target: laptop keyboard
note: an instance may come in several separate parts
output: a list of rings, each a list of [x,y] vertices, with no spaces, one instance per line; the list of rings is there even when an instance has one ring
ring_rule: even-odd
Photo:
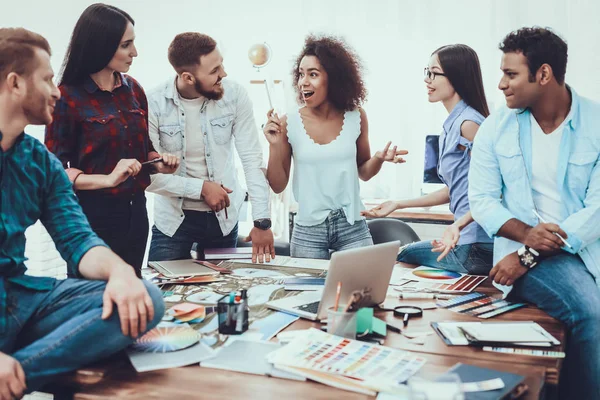
[[[315,301],[317,302],[310,303],[295,307],[297,309],[307,313],[316,314],[318,311],[320,301]]]

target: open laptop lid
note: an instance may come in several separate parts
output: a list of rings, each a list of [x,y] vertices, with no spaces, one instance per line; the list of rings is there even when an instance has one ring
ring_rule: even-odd
[[[381,244],[336,252],[332,255],[317,317],[319,319],[326,319],[327,309],[334,306],[338,282],[342,282],[342,287],[339,305],[345,307],[353,291],[371,288],[372,305],[376,305],[384,302],[400,245],[400,240]]]

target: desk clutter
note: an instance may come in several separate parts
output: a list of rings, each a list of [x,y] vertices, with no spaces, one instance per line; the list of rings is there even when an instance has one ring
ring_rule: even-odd
[[[170,306],[161,324],[136,341],[127,351],[131,363],[138,372],[198,364],[202,367],[302,381],[307,379],[345,390],[392,399],[412,393],[423,379],[414,376],[426,363],[426,358],[418,353],[383,346],[388,330],[408,338],[409,343],[424,344],[426,336],[436,332],[448,346],[467,345],[482,347],[482,351],[543,357],[564,357],[564,353],[540,350],[516,349],[511,346],[552,346],[560,343],[540,326],[532,322],[505,322],[493,323],[471,322],[438,322],[425,329],[415,321],[416,328],[406,328],[410,320],[419,318],[437,308],[485,319],[526,306],[522,303],[511,303],[473,291],[487,278],[422,267],[411,270],[395,267],[388,292],[401,300],[417,300],[388,309],[369,306],[370,288],[352,292],[348,298],[340,299],[341,281],[338,285],[337,295],[322,329],[282,331],[300,317],[284,312],[271,310],[265,305],[274,298],[285,297],[312,291],[323,292],[326,279],[321,260],[308,260],[306,268],[299,259],[277,257],[280,265],[253,264],[247,259],[229,260],[216,265],[195,260],[172,265],[161,263],[156,272],[144,271],[144,276],[162,287],[166,302]],[[447,373],[458,375],[459,391],[467,399],[494,399],[523,389],[521,376],[458,363]],[[441,388],[442,383],[421,382],[421,387]],[[386,311],[392,312],[398,324],[378,313]],[[193,275],[194,268],[199,268],[199,275]],[[279,342],[268,342],[277,335]]]

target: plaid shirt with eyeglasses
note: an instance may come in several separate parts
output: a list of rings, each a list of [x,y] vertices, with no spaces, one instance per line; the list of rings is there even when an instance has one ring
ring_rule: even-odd
[[[148,136],[148,108],[146,96],[138,82],[128,75],[117,74],[118,82],[112,92],[102,90],[89,76],[82,85],[71,86],[60,85],[61,99],[57,102],[53,117],[53,122],[46,128],[45,143],[48,149],[57,156],[66,169],[71,181],[81,172],[88,174],[110,174],[121,159],[136,159],[141,162],[158,157]],[[149,168],[144,168],[137,176],[131,177],[116,187],[98,190],[97,192],[119,195],[128,195],[144,191],[150,183]]]

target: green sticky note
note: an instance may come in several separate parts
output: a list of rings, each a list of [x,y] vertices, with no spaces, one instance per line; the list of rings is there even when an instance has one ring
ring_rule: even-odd
[[[373,317],[372,320],[372,330],[373,332],[382,336],[386,336],[387,332],[387,326],[385,322],[379,318]]]
[[[371,332],[371,329],[373,317],[373,308],[361,308],[356,312],[357,316],[357,334],[361,334],[368,330]]]

